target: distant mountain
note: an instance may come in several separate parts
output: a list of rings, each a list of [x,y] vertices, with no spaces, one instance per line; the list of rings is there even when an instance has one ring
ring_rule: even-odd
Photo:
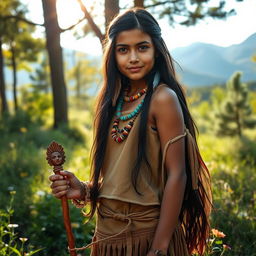
[[[171,53],[173,57],[181,67],[181,69],[177,66],[177,71],[181,79],[182,83],[190,87],[206,85],[210,85],[218,83],[225,83],[235,71],[242,71],[243,73],[242,79],[245,81],[256,80],[256,65],[251,60],[252,55],[256,53],[256,32],[240,44],[234,45],[227,47],[222,47],[210,44],[200,43],[195,43],[189,46],[174,49]]]

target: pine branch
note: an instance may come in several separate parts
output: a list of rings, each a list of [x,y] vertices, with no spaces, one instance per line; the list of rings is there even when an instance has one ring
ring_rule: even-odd
[[[18,16],[12,15],[8,15],[6,16],[0,16],[0,20],[2,20],[15,19],[26,23],[30,25],[37,26],[43,26],[46,24],[43,24],[35,23],[31,21],[26,19],[26,18]]]
[[[76,26],[86,19],[85,15],[82,19],[81,19],[76,23],[67,28],[63,29],[61,29],[61,32],[65,32],[66,31],[71,30]]]
[[[158,2],[157,2],[153,4],[145,6],[144,8],[148,8],[155,7],[160,5],[164,5],[165,4],[170,3],[170,0],[169,1],[167,0],[168,1]]]
[[[99,28],[95,23],[92,18],[86,7],[83,3],[82,0],[77,0],[80,6],[80,7],[84,14],[86,19],[87,19],[88,22],[95,34],[99,39],[101,43],[102,45],[105,37],[104,34],[103,35]]]

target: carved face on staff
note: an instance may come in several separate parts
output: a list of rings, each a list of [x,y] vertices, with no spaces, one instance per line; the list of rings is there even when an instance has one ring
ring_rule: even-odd
[[[62,146],[55,142],[52,142],[48,148],[47,149],[47,158],[46,158],[49,164],[49,165],[54,166],[61,166],[65,161],[65,154]]]
[[[58,165],[56,166],[61,165],[63,164],[63,158],[60,152],[53,152],[51,155],[51,160],[53,164],[54,165]]]

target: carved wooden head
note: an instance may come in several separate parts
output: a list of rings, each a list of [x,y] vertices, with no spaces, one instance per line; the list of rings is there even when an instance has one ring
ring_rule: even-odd
[[[46,154],[47,155],[46,160],[47,160],[49,165],[52,166],[60,166],[64,164],[65,160],[65,153],[63,147],[59,144],[54,141],[48,146]]]

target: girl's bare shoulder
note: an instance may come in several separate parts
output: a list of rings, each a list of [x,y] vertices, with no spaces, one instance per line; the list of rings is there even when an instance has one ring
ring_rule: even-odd
[[[155,90],[152,96],[152,98],[151,103],[153,112],[157,112],[161,111],[162,108],[169,107],[167,108],[171,107],[171,109],[176,110],[180,108],[180,104],[177,96],[174,90],[173,90],[166,85],[164,84],[160,84]]]
[[[182,112],[180,104],[177,96],[175,92],[165,84],[160,84],[155,90],[152,96],[150,105],[149,116],[149,121],[152,125],[156,125],[156,119],[160,120],[168,118],[168,119],[171,118],[174,122],[180,120],[182,117]]]

